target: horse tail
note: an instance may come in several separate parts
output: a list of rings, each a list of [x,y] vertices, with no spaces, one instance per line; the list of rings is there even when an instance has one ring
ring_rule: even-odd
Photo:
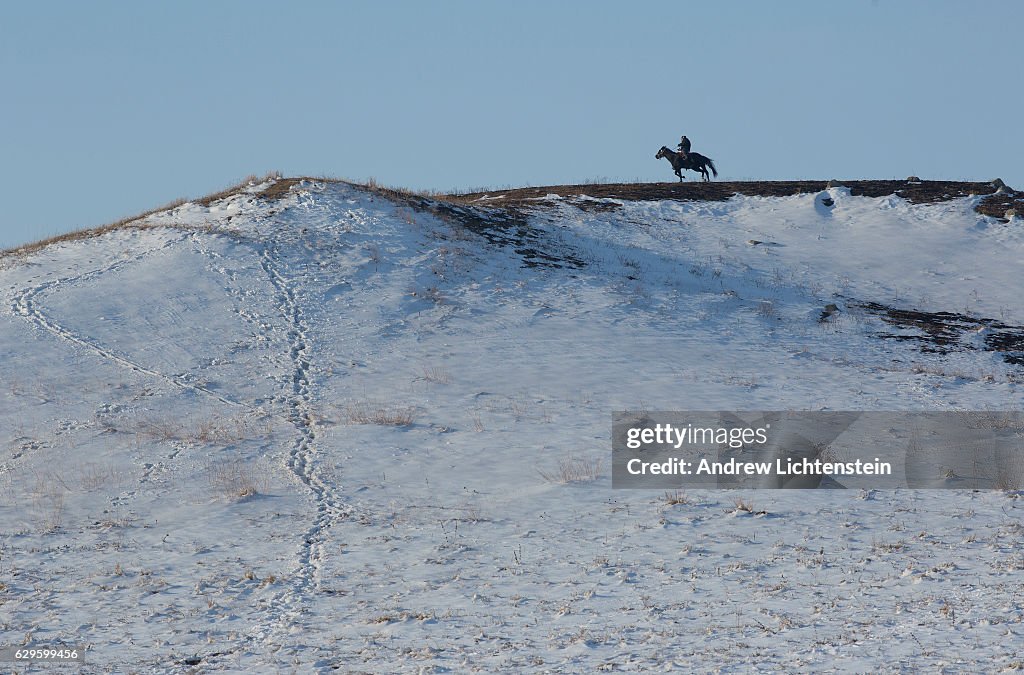
[[[717,179],[718,174],[717,170],[711,158],[706,158],[707,160],[707,164],[711,169],[713,173],[714,177],[716,177]]]

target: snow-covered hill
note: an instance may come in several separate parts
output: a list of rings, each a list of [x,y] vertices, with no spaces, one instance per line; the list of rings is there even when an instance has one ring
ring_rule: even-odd
[[[726,201],[644,201],[551,195],[493,210],[494,199],[435,201],[337,182],[294,180],[254,185],[207,204],[186,203],[122,228],[0,260],[0,644],[87,644],[85,672],[592,672],[596,670],[994,671],[1024,668],[1024,507],[1017,492],[923,491],[703,491],[684,494],[610,489],[610,413],[615,410],[1019,410],[1024,402],[1020,299],[1024,230],[1016,217],[1007,222],[975,212],[980,195],[916,205],[896,196],[854,196],[847,187],[780,197],[736,196]],[[928,321],[949,322],[938,341]]]

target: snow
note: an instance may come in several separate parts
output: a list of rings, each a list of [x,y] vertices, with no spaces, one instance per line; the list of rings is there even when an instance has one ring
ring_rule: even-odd
[[[206,207],[190,203],[146,218],[152,226],[53,245],[0,267],[0,645],[63,642],[88,646],[86,672],[278,672],[529,672],[617,670],[999,671],[1024,667],[1020,493],[943,490],[697,490],[682,494],[610,488],[610,413],[615,410],[1016,410],[1023,404],[1020,368],[983,349],[927,354],[914,343],[877,338],[888,327],[854,301],[964,313],[1022,325],[1019,272],[1024,244],[1019,227],[976,214],[973,197],[929,205],[851,195],[845,188],[783,198],[736,197],[724,203],[546,199],[532,203],[527,243],[495,245],[456,218],[433,214],[346,183],[304,181],[279,202],[258,199],[259,185]],[[833,320],[817,321],[829,302],[841,307]],[[576,468],[582,480],[560,482],[561,468]]]

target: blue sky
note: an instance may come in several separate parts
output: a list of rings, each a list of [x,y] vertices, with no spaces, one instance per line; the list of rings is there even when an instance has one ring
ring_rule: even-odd
[[[714,158],[725,180],[905,178],[988,180],[997,176],[1024,190],[1023,90],[1018,80],[1024,60],[1018,44],[1024,4],[1018,1],[666,2],[48,2],[0,4],[0,173],[0,247],[115,220],[174,199],[210,193],[254,173],[314,174],[441,190],[608,180],[673,180],[668,163],[654,160],[656,150],[687,133],[696,150]]]

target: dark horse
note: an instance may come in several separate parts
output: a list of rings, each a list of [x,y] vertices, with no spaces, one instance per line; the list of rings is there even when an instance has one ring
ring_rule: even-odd
[[[686,169],[696,171],[702,174],[705,181],[710,181],[710,177],[707,169],[710,168],[714,176],[718,176],[717,170],[712,160],[707,157],[695,152],[688,152],[685,158],[679,153],[673,151],[664,146],[657,152],[655,159],[667,158],[670,162],[680,181],[684,180],[680,170]]]

